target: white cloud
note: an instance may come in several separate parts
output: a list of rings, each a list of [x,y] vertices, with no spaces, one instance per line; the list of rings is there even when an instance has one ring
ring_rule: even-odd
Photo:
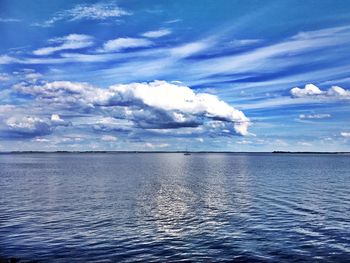
[[[296,87],[290,90],[291,95],[295,98],[312,98],[327,99],[325,98],[334,99],[350,99],[350,91],[342,88],[338,86],[333,86],[327,90],[325,91],[320,90],[318,87],[312,84],[307,84],[303,89],[301,88]]]
[[[170,24],[177,23],[182,21],[182,19],[171,19],[173,20],[169,20],[164,23]]]
[[[121,101],[125,103],[132,101],[140,101],[145,105],[157,109],[172,113],[172,121],[180,123],[192,122],[191,115],[197,115],[215,119],[218,119],[234,123],[234,130],[239,134],[244,135],[248,134],[249,119],[240,111],[235,109],[223,101],[219,100],[216,96],[205,93],[196,93],[188,87],[184,86],[180,86],[163,81],[156,81],[149,83],[134,83],[126,85],[119,85],[111,86],[110,91],[114,94],[104,103],[113,104],[114,100],[117,99],[117,103]]]
[[[12,117],[8,118],[5,122],[9,129],[11,131],[16,133],[25,135],[26,134],[35,136],[48,134],[51,132],[51,128],[47,121],[33,116],[26,116],[24,117]]]
[[[119,38],[111,40],[110,40],[106,42],[101,50],[98,51],[103,52],[119,51],[125,49],[134,48],[147,47],[152,46],[153,42],[149,40],[140,38]]]
[[[58,114],[52,114],[51,117],[51,121],[58,121],[56,122],[62,121],[62,120]]]
[[[92,127],[94,131],[101,132],[116,132],[121,133],[126,132],[130,132],[134,126],[132,122],[127,119],[127,116],[125,119],[109,117],[107,111],[105,115],[106,116],[95,118],[97,117],[88,118],[84,118],[85,122],[89,123]]]
[[[255,44],[260,43],[264,40],[261,39],[237,39],[232,41],[228,44],[233,47],[238,47],[251,45]]]
[[[298,40],[313,39],[317,38],[321,39],[324,38],[328,38],[328,37],[341,32],[346,31],[350,29],[350,26],[339,26],[341,27],[336,27],[323,29],[312,31],[299,32],[299,33],[292,37],[292,39]]]
[[[51,119],[34,116],[17,115],[17,114],[8,118],[4,122],[8,130],[14,134],[18,136],[27,137],[33,137],[47,135],[51,133],[56,127],[61,126],[69,126],[72,124],[63,120],[56,114],[51,115]]]
[[[94,4],[81,4],[76,6],[69,10],[65,10],[57,13],[50,19],[42,23],[38,23],[32,24],[35,26],[48,27],[52,26],[56,22],[65,20],[67,21],[90,20],[106,20],[112,18],[116,18],[124,16],[131,15],[131,13],[125,10],[114,4],[102,3],[98,3]]]
[[[21,22],[21,20],[20,19],[12,18],[0,18],[0,22],[8,23],[11,22]]]
[[[338,86],[333,86],[327,91],[326,95],[330,97],[346,98],[350,98],[350,91],[348,90],[346,90]]]
[[[238,144],[250,144],[254,143],[251,141],[245,140],[241,140],[236,142]]]
[[[119,7],[113,4],[97,3],[98,4],[88,5],[79,5],[75,6],[72,10],[69,11],[67,15],[70,16],[71,21],[84,19],[97,20],[104,20],[108,18],[113,18],[123,16],[130,15],[130,13]]]
[[[300,114],[299,117],[301,119],[318,119],[329,118],[332,116],[329,114]]]
[[[133,122],[137,127],[149,129],[170,129],[186,127],[197,127],[203,125],[209,120],[214,120],[223,124],[221,131],[231,129],[225,125],[230,123],[234,133],[247,136],[250,123],[248,118],[240,111],[234,108],[217,97],[207,93],[196,93],[188,87],[174,84],[163,81],[156,81],[148,83],[142,83],[120,84],[112,86],[107,89],[97,88],[85,83],[77,83],[65,81],[54,81],[56,82],[47,83],[40,85],[30,85],[22,83],[13,87],[18,92],[34,95],[36,100],[41,103],[63,108],[75,108],[81,111],[89,109],[99,112],[99,108],[103,107],[103,111],[111,116],[121,119],[127,119]]]
[[[350,132],[341,132],[341,134],[340,132],[341,136],[346,137],[350,137]]]
[[[2,116],[3,117],[12,113],[12,114],[17,111],[19,107],[17,107],[14,105],[4,104],[6,105],[0,105],[0,120]]]
[[[13,86],[14,90],[23,93],[30,94],[36,97],[36,101],[37,100],[44,103],[44,104],[49,103],[57,105],[63,107],[69,107],[73,106],[78,107],[82,107],[82,109],[89,107],[93,107],[93,99],[99,99],[99,96],[106,96],[105,92],[101,89],[96,88],[86,83],[77,83],[66,81],[55,81],[53,82],[48,82],[41,85],[29,85],[25,83],[20,83]]]
[[[312,146],[312,144],[308,142],[304,142],[303,141],[296,143],[301,146],[308,147]]]
[[[156,144],[148,142],[143,145],[147,148],[155,149],[153,148],[165,148],[169,146],[169,144],[167,143],[160,143]]]
[[[43,77],[43,75],[39,73],[33,72],[34,73],[29,73],[25,75],[26,80],[28,81],[35,82],[39,79]]]
[[[250,71],[254,70],[258,72],[276,70],[276,65],[278,65],[278,70],[293,65],[297,65],[305,62],[305,59],[300,60],[300,56],[311,50],[315,51],[329,47],[343,45],[349,42],[349,27],[336,27],[332,28],[326,29],[320,34],[315,31],[303,32],[309,36],[303,38],[294,36],[281,42],[251,50],[244,53],[240,53],[228,56],[216,57],[200,61],[188,70],[196,78],[221,73],[227,73],[232,72],[234,73]],[[288,55],[288,59],[284,58]]]
[[[5,82],[9,80],[10,78],[10,76],[8,74],[4,73],[0,73],[0,82]]]
[[[142,34],[142,36],[149,38],[158,38],[171,34],[171,30],[167,29],[162,29],[154,31],[149,31]]]
[[[14,63],[19,61],[18,59],[11,57],[7,55],[0,55],[0,65],[3,64],[7,64]]]
[[[45,138],[35,138],[33,141],[41,143],[46,143],[51,141]]]
[[[170,49],[171,55],[179,57],[187,57],[194,54],[198,53],[204,50],[209,47],[209,43],[208,43],[205,41],[197,41],[199,42],[194,42],[182,45],[182,46],[177,47]]]
[[[296,87],[292,89],[291,89],[290,93],[295,97],[302,97],[309,96],[318,95],[322,94],[322,91],[316,86],[312,84],[309,84],[305,85],[304,89],[303,89]]]
[[[117,137],[109,135],[105,135],[100,138],[104,141],[110,142],[114,142],[117,141]]]
[[[91,46],[94,44],[93,39],[91,36],[80,34],[71,34],[66,36],[52,39],[48,41],[51,43],[59,44],[58,46],[54,46],[42,48],[38,49],[33,52],[33,54],[41,56],[44,55],[49,55],[58,51],[65,50],[72,50],[79,49]]]

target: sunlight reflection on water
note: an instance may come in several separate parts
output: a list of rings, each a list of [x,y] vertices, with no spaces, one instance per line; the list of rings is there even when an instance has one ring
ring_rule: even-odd
[[[350,167],[349,156],[317,155],[230,154],[194,154],[187,156],[180,154],[23,154],[11,155],[1,154],[0,162],[0,255],[48,261],[102,262],[116,261],[120,262],[147,261],[235,261],[284,262],[304,261],[335,262],[344,261],[350,257]]]

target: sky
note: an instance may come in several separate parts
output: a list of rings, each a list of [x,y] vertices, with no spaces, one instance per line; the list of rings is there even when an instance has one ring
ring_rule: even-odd
[[[350,151],[350,1],[291,1],[179,0],[175,1],[155,0],[84,1],[48,0],[25,1],[15,0],[0,0],[0,151],[60,151],[112,150],[149,151],[175,151],[187,149],[193,151]]]

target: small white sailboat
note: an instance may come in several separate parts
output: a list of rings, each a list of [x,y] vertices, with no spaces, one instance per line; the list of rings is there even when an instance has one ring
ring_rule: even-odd
[[[187,148],[186,146],[186,152],[185,150],[184,155],[191,155],[190,151],[189,153]]]

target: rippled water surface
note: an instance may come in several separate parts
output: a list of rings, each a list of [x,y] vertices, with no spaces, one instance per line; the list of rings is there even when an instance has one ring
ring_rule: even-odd
[[[177,262],[181,261],[202,262],[222,261],[255,262],[350,262],[350,155],[226,154],[193,154],[189,156],[174,154],[0,154],[0,256],[7,257],[15,256],[27,260],[38,260],[44,262]]]

